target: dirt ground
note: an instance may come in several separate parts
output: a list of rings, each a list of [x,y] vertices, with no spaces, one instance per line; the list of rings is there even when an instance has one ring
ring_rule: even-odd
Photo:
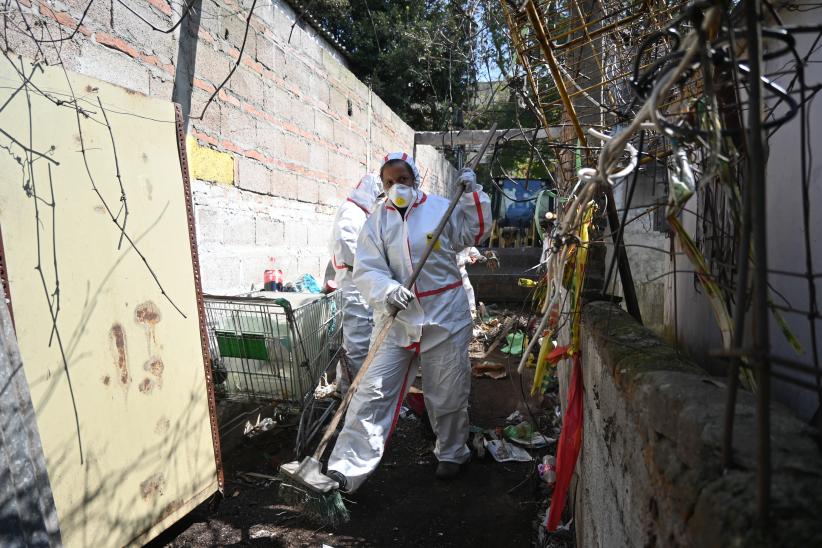
[[[457,479],[446,483],[433,477],[436,462],[431,452],[433,444],[418,418],[411,416],[400,420],[380,467],[362,488],[347,501],[352,520],[336,530],[318,528],[304,519],[295,508],[283,505],[278,499],[276,482],[261,480],[243,481],[241,471],[274,475],[280,462],[293,459],[291,451],[293,431],[271,431],[245,443],[225,457],[226,497],[215,507],[205,503],[152,543],[152,547],[226,546],[341,547],[348,546],[527,547],[535,544],[539,527],[538,512],[544,512],[547,492],[536,473],[536,464],[549,449],[533,451],[535,462],[498,464],[489,455],[484,459],[474,458]],[[529,400],[530,414],[522,396],[530,386],[530,378],[521,380],[515,373],[504,380],[473,379],[471,418],[473,425],[489,428],[505,425],[505,418],[515,410],[540,422],[544,433],[553,437],[555,398],[547,398],[546,410],[540,410],[538,400]]]

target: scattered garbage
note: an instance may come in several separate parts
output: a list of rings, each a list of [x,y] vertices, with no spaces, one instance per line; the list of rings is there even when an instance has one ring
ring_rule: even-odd
[[[337,388],[336,382],[329,382],[327,374],[326,372],[321,378],[314,392],[314,398],[317,400],[321,400],[327,398],[331,396],[336,392]]]
[[[537,449],[545,447],[549,444],[557,442],[555,438],[548,437],[538,432],[533,432],[528,438],[512,437],[509,439],[513,442],[530,449]]]
[[[494,439],[485,442],[485,447],[497,462],[529,462],[533,460],[530,454],[520,447],[509,443],[502,439]]]
[[[546,437],[539,432],[535,431],[530,423],[522,420],[519,424],[506,427],[504,430],[505,437],[518,444],[532,449],[544,447],[556,441],[554,439]]]
[[[512,356],[520,356],[523,351],[523,347],[525,336],[524,332],[518,330],[513,333],[508,334],[506,337],[507,344],[500,351],[505,354],[509,354]]]
[[[485,440],[482,432],[472,434],[471,444],[477,458],[481,459],[485,458],[486,452],[485,444]]]
[[[262,420],[260,415],[258,415],[256,423],[252,425],[251,421],[247,421],[244,427],[244,435],[250,438],[252,438],[262,433],[273,429],[278,424],[275,420],[269,417]]]
[[[506,424],[517,424],[521,423],[524,419],[523,414],[518,410],[513,411],[506,419]]]
[[[423,392],[414,387],[412,387],[407,395],[406,394],[405,402],[408,407],[413,413],[419,417],[427,416]]]
[[[317,294],[322,293],[322,288],[312,274],[303,274],[295,283],[296,292],[305,293],[312,293]]]
[[[553,487],[556,482],[556,461],[554,455],[545,455],[541,463],[537,466],[538,475],[549,487]]]
[[[416,419],[416,415],[414,414],[410,408],[405,405],[402,405],[399,412],[399,417],[402,419]]]

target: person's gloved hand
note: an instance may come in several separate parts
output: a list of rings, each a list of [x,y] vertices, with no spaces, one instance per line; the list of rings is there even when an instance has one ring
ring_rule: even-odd
[[[400,310],[406,310],[411,301],[415,298],[414,293],[403,286],[399,286],[387,294],[386,299],[386,303],[390,306],[394,307]]]
[[[482,190],[482,186],[477,183],[475,172],[470,168],[462,168],[458,174],[457,183],[464,188],[465,193],[469,193]]]

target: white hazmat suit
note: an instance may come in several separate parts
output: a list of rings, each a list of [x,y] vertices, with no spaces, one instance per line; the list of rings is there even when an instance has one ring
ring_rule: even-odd
[[[398,313],[389,333],[352,399],[344,425],[329,460],[328,469],[346,476],[345,491],[355,491],[379,463],[398,416],[404,398],[420,366],[427,413],[437,438],[434,452],[439,461],[464,464],[471,454],[466,444],[469,434],[468,401],[470,390],[470,364],[468,354],[472,322],[456,258],[456,251],[481,242],[487,237],[491,227],[491,210],[489,197],[473,182],[458,204],[413,287],[414,297],[406,309]],[[448,208],[449,200],[417,191],[413,204],[406,208],[405,217],[388,199],[372,213],[360,234],[354,268],[354,280],[359,290],[374,310],[375,335],[391,316],[386,298],[410,277],[436,227]],[[402,153],[392,153],[385,160],[402,159],[410,166],[418,185],[419,177],[412,158]]]
[[[342,293],[343,305],[343,345],[347,355],[350,371],[338,365],[337,372],[337,385],[341,395],[346,392],[351,381],[359,370],[368,352],[373,324],[371,309],[354,284],[352,273],[359,234],[368,217],[377,204],[382,191],[382,183],[377,176],[369,174],[363,177],[337,212],[333,226],[331,242],[332,264],[335,270],[335,280],[339,289]]]

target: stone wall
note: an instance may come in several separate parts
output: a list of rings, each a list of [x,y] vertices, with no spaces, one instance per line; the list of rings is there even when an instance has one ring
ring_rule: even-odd
[[[734,468],[723,474],[720,457],[725,393],[724,380],[712,377],[612,304],[599,302],[586,305],[583,315],[584,429],[582,450],[577,468],[576,492],[572,494],[579,547],[593,548],[619,546],[822,546],[822,522],[817,511],[822,505],[822,456],[813,431],[777,404],[771,407],[771,422],[773,481],[773,519],[764,533],[758,531],[755,514],[757,441],[754,396],[745,392],[739,393],[734,434]],[[568,365],[561,365],[562,391],[567,387]]]
[[[134,14],[118,2],[94,1],[84,18],[83,13],[89,0],[21,0],[26,20],[45,41],[68,36],[82,23],[72,39],[38,44],[13,29],[26,27],[20,13],[14,14],[8,37],[13,52],[54,63],[61,59],[68,69],[149,95],[177,101],[189,116],[188,144],[204,292],[223,294],[241,293],[262,282],[262,272],[272,265],[283,269],[290,280],[306,272],[321,277],[328,259],[327,243],[336,207],[367,170],[375,170],[386,151],[412,150],[415,132],[347,69],[345,59],[281,0],[257,2],[241,56],[250,0],[201,0],[176,29],[166,34],[150,28],[169,29],[179,20],[181,3],[167,0],[130,0],[127,4]],[[454,171],[432,147],[418,147],[420,173],[426,176],[426,187],[447,195]],[[203,113],[203,108],[239,59],[238,68]]]

